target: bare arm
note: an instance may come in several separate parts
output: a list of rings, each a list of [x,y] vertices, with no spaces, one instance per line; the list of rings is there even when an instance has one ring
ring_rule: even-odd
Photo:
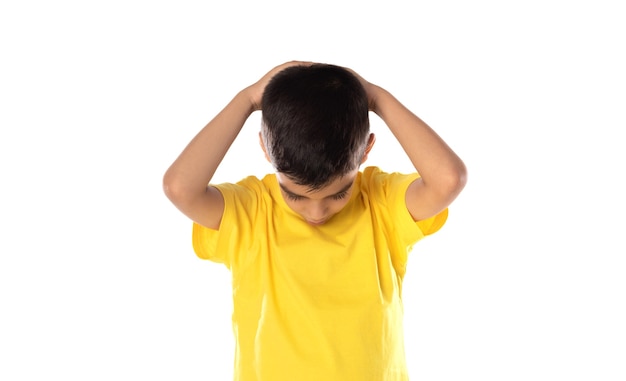
[[[204,226],[215,229],[219,228],[224,207],[224,201],[219,191],[215,188],[208,185],[220,163],[250,114],[254,111],[245,91],[242,91],[212,120],[196,135],[165,173],[163,180],[163,186],[165,194],[176,207],[192,220]]]
[[[399,142],[409,157],[412,163],[421,176],[409,186],[406,196],[407,207],[414,220],[419,221],[433,216],[449,206],[465,186],[467,177],[466,167],[462,161],[444,141],[423,121],[409,110],[387,91],[378,86],[365,82],[366,90],[370,99],[370,108],[383,120]]]
[[[177,208],[192,220],[204,226],[218,230],[224,209],[224,201],[220,192],[215,188],[208,185],[222,160],[248,118],[255,111],[260,109],[261,99],[265,86],[277,72],[289,66],[303,64],[302,62],[292,61],[276,67],[269,72],[256,83],[239,92],[222,111],[213,118],[191,141],[166,172],[163,179],[163,188],[166,195]]]

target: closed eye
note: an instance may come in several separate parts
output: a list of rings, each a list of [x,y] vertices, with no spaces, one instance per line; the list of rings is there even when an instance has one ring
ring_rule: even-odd
[[[333,200],[339,200],[344,199],[347,195],[348,192],[346,191],[342,192],[341,192],[334,195],[332,197]]]
[[[284,190],[283,189],[283,193],[289,200],[293,201],[297,201],[305,199],[306,197],[291,193]],[[327,197],[333,200],[341,200],[347,197],[348,193],[348,191],[343,191],[338,193]]]
[[[297,201],[303,199],[303,197],[301,196],[286,192],[285,193],[287,197],[287,198],[293,201]]]

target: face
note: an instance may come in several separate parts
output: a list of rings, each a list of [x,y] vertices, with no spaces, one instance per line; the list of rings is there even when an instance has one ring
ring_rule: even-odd
[[[296,184],[287,177],[280,173],[276,173],[283,197],[288,206],[311,225],[316,226],[324,224],[342,209],[348,202],[352,193],[354,182],[358,173],[358,168],[344,176],[333,181],[326,186],[317,190],[311,191],[308,187]]]

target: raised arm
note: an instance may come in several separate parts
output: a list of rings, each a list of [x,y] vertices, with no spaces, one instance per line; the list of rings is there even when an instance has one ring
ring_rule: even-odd
[[[394,96],[384,89],[368,82],[359,77],[364,85],[370,99],[370,109],[383,120],[402,146],[421,177],[412,183],[407,190],[406,199],[407,207],[414,220],[418,221],[432,217],[450,205],[463,189],[467,179],[467,171],[463,162],[434,130],[397,100]]]
[[[227,106],[208,123],[192,140],[168,169],[163,178],[163,188],[166,195],[177,208],[192,220],[209,228],[218,229],[220,224],[224,208],[224,201],[220,192],[209,184],[216,170],[246,121],[253,112],[260,109],[261,99],[265,86],[275,74],[286,67],[305,63],[293,61],[275,67],[257,82],[241,91],[229,102]]]

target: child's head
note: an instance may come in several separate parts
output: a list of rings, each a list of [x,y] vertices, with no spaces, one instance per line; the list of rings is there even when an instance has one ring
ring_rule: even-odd
[[[305,186],[312,190],[319,189],[359,167],[364,157],[369,135],[368,100],[366,92],[357,78],[347,70],[338,66],[323,64],[314,64],[310,66],[292,66],[276,74],[265,88],[262,100],[262,110],[263,120],[261,134],[263,144],[268,158],[277,171],[297,184]]]

